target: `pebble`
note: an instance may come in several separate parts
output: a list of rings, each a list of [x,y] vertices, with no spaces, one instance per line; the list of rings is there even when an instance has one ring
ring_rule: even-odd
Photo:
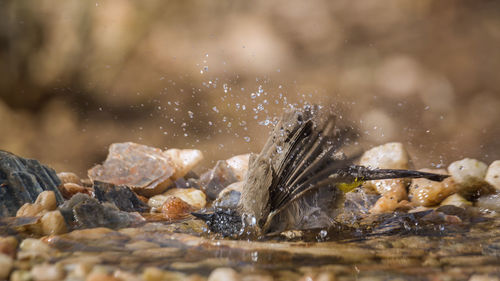
[[[389,195],[391,194],[386,194],[378,199],[375,204],[369,211],[369,212],[373,214],[377,214],[391,212],[397,208],[398,206],[398,200],[396,197]]]
[[[475,205],[481,209],[485,210],[489,210],[493,211],[500,212],[500,193],[495,193],[497,194],[493,194],[479,197],[476,202]]]
[[[49,253],[53,251],[53,250],[50,246],[38,239],[30,238],[25,238],[21,243],[19,247],[21,251],[32,251],[45,253]]]
[[[495,188],[495,189],[500,190],[500,160],[496,160],[490,164],[486,173],[485,180]]]
[[[78,193],[82,193],[90,195],[92,195],[92,190],[81,185],[74,183],[65,183],[59,187],[59,190],[65,199],[69,199],[74,195]]]
[[[205,207],[206,203],[206,198],[205,194],[201,191],[197,189],[193,188],[182,189],[178,188],[173,188],[162,194],[151,197],[148,201],[148,205],[153,208],[161,208],[162,206],[169,197],[170,196],[174,196],[179,198],[190,205],[196,209],[200,209]]]
[[[378,146],[373,148],[365,152],[362,156],[360,160],[360,165],[366,166],[374,168],[391,169],[408,169],[409,165],[409,156],[402,143],[393,142]]]
[[[217,268],[212,271],[208,278],[208,281],[234,281],[241,280],[240,276],[239,275],[234,269],[230,268]]]
[[[173,164],[175,170],[173,176],[172,175],[173,180],[184,177],[187,173],[193,169],[198,163],[202,161],[203,155],[200,150],[192,149],[168,149],[163,153],[168,156]]]
[[[495,276],[484,274],[475,274],[470,277],[469,281],[500,281],[500,278]]]
[[[160,247],[159,245],[155,243],[142,240],[138,240],[140,241],[136,241],[128,243],[125,247],[130,250],[136,250],[151,249]]]
[[[491,192],[492,187],[485,181],[485,177],[487,172],[488,166],[484,163],[480,161],[473,159],[468,158],[464,158],[464,159],[451,163],[448,168],[449,173],[458,186],[458,192],[463,196],[468,199],[472,197],[476,197]]]
[[[433,181],[427,179],[421,178],[412,179],[411,184],[409,188],[409,197],[412,202],[420,206],[426,206],[426,207],[438,205],[442,201],[449,196],[455,193],[459,189],[455,183],[453,178],[449,177],[441,182]],[[440,170],[423,169],[420,171],[442,174],[446,174],[446,171]]]
[[[59,266],[58,265],[44,264],[38,264],[40,265],[35,265],[31,270],[31,276],[32,274],[34,280],[37,281],[50,281],[61,280],[65,277],[65,273],[63,269]]]
[[[244,181],[240,181],[231,184],[222,190],[219,194],[217,198],[213,203],[216,207],[225,208],[232,208],[236,207],[238,203],[241,196],[241,194],[245,182]]]
[[[113,274],[114,277],[125,281],[142,281],[141,277],[132,273],[121,270],[116,270]]]
[[[13,258],[15,257],[17,248],[18,246],[18,240],[13,236],[8,236],[4,237],[0,237],[0,254],[4,254]]]
[[[157,281],[170,280],[174,281],[179,280],[186,280],[186,276],[184,274],[177,272],[172,272],[163,270],[153,267],[148,267],[143,271],[142,278],[145,281]]]
[[[86,281],[123,281],[122,279],[115,277],[110,274],[102,273],[90,273],[85,280]]]
[[[70,172],[59,172],[61,173],[57,173],[57,175],[63,184],[70,183],[78,184],[79,185],[81,184],[81,180],[79,176],[74,173]]]
[[[233,172],[238,181],[242,181],[245,179],[248,169],[250,156],[250,152],[249,154],[244,154],[235,156],[230,158],[226,160],[226,162],[228,166]]]
[[[26,203],[16,212],[16,217],[29,216],[38,216],[42,215],[46,211],[51,211],[57,209],[57,203],[54,191],[42,191],[38,196],[34,203]]]
[[[33,279],[30,271],[22,270],[17,270],[13,271],[10,277],[10,281],[32,281]]]
[[[56,211],[52,211],[48,212],[42,216],[41,221],[41,226],[43,234],[46,235],[62,234],[68,232],[67,226],[65,221],[60,211],[58,210],[54,210]]]
[[[440,205],[443,206],[448,205],[457,206],[455,207],[465,208],[471,206],[472,206],[472,202],[471,202],[467,200],[459,194],[456,193],[449,196],[442,201]]]
[[[9,275],[13,267],[14,263],[14,261],[12,257],[8,255],[1,253],[0,254],[0,280],[6,280]]]
[[[161,207],[161,211],[167,218],[172,219],[180,219],[185,217],[194,210],[190,205],[181,199],[179,197],[170,195],[171,196],[166,196],[167,198]]]

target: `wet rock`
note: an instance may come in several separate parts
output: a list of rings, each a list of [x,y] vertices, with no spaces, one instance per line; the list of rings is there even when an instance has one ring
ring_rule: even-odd
[[[139,223],[144,220],[138,213],[130,213],[121,211],[113,205],[108,203],[100,204],[96,199],[92,198],[87,195],[79,193],[74,196],[68,201],[67,201],[59,208],[69,226],[77,228],[90,228],[102,226],[113,228],[118,228],[125,227]]]
[[[173,220],[175,220],[187,217],[194,209],[193,207],[178,197],[174,196],[166,196],[167,198],[161,207],[161,213],[165,215],[166,218]]]
[[[241,278],[237,272],[234,269],[230,268],[218,268],[214,270],[213,270],[209,276],[207,281],[230,281],[241,280]]]
[[[178,272],[173,272],[167,271],[152,267],[148,267],[143,271],[142,278],[145,281],[153,281],[172,280],[174,281],[179,280],[186,280],[186,275]]]
[[[237,207],[237,205],[240,199],[242,190],[244,183],[244,181],[240,181],[231,184],[225,188],[219,193],[218,197],[213,203],[214,206],[220,208],[233,208]]]
[[[489,183],[485,181],[486,172],[488,168],[486,164],[474,159],[467,158],[451,163],[448,168],[449,173],[458,186],[458,192],[467,199],[473,199],[478,197],[482,195],[491,193],[494,189]]]
[[[10,277],[10,281],[30,281],[33,279],[30,271],[22,270],[17,270],[13,271]]]
[[[106,273],[90,273],[85,280],[86,281],[123,281],[123,280]]]
[[[4,237],[0,237],[0,254],[4,254],[14,258],[15,256],[18,245],[18,243],[17,239],[13,236],[8,236]]]
[[[57,175],[63,184],[70,183],[72,183],[80,185],[82,184],[80,177],[74,173],[70,172],[59,172],[61,173],[57,173]]]
[[[59,190],[65,199],[69,199],[74,195],[78,193],[84,193],[82,194],[92,195],[93,191],[93,189],[85,187],[81,185],[74,183],[63,183],[59,188]]]
[[[500,278],[496,276],[492,275],[484,274],[473,274],[469,279],[469,281],[500,281]]]
[[[173,180],[179,179],[183,177],[195,167],[203,158],[203,156],[200,150],[192,149],[168,149],[163,153],[168,156],[172,162],[175,168],[173,176]]]
[[[496,160],[490,164],[486,173],[485,180],[496,189],[500,191],[500,160]]]
[[[127,185],[139,194],[146,196],[152,196],[164,192],[172,183],[171,177],[175,174],[175,167],[170,158],[160,149],[138,144],[128,142],[126,143],[115,143],[110,146],[107,158],[103,164],[94,167],[88,171],[89,178],[95,181],[100,181],[110,183],[117,185]]]
[[[388,213],[394,211],[398,206],[398,201],[397,197],[387,194],[385,194],[378,199],[374,206],[370,209],[370,213],[375,214]]]
[[[14,263],[13,257],[0,253],[0,279],[2,280],[6,280],[10,273],[13,267]]]
[[[45,243],[38,239],[28,238],[22,241],[19,247],[20,251],[17,254],[17,260],[24,260],[31,261],[35,260],[40,261],[49,260],[52,254],[54,255],[55,250],[53,249]]]
[[[119,209],[123,211],[132,212],[145,212],[149,210],[149,206],[140,200],[131,189],[126,186],[119,186],[112,184],[98,181],[94,181],[94,193],[96,198],[101,202],[108,202],[112,203]]]
[[[35,265],[31,270],[31,276],[32,274],[34,280],[37,281],[50,281],[61,280],[65,277],[65,273],[63,269],[59,266],[58,265],[44,264],[38,264],[40,265]]]
[[[41,229],[43,234],[46,235],[62,234],[67,232],[67,226],[63,216],[62,215],[59,210],[54,210],[56,211],[51,211],[44,214],[40,220],[41,224]]]
[[[433,206],[437,205],[446,198],[452,194],[457,193],[458,188],[454,181],[454,179],[450,177],[451,178],[447,178],[441,182],[433,181],[426,179],[420,178],[412,180],[409,190],[409,197],[412,202],[420,206]],[[443,170],[437,170],[423,169],[420,171],[443,174],[447,172]]]
[[[476,202],[475,205],[481,209],[487,211],[493,211],[500,212],[500,193],[494,193],[496,194],[487,195],[479,197]]]
[[[54,192],[52,191],[45,191],[40,193],[34,203],[26,203],[17,211],[16,215],[17,217],[26,216],[39,216],[43,215],[47,211],[51,211],[57,209],[57,204]]]
[[[379,198],[380,197],[378,194],[367,192],[364,188],[358,187],[352,191],[345,194],[344,209],[343,207],[342,212],[338,217],[337,215],[337,220],[349,224],[355,221],[361,217],[367,215]]]
[[[229,167],[225,160],[218,161],[213,169],[201,175],[200,180],[200,184],[201,188],[205,193],[209,199],[213,200],[217,198],[218,194],[226,187],[233,183],[238,181],[238,179],[234,173],[232,168]]]
[[[230,158],[226,160],[226,162],[229,168],[231,168],[235,176],[238,180],[238,181],[242,181],[245,179],[248,169],[249,164],[250,154],[241,154],[243,155],[238,155]]]
[[[374,168],[393,169],[409,169],[409,159],[408,154],[404,148],[402,143],[393,142],[372,148],[364,153],[360,160],[360,165],[366,166]]]
[[[193,188],[184,189],[178,188],[173,188],[162,194],[154,196],[149,199],[148,205],[153,208],[161,208],[165,202],[170,196],[174,196],[179,198],[196,209],[200,209],[206,206],[206,198],[205,194],[201,191]]]
[[[62,196],[57,188],[61,183],[54,170],[41,164],[36,160],[22,158],[8,152],[0,151],[0,216],[14,216],[19,208],[26,203],[33,203],[39,194],[44,191],[53,191],[58,205],[64,201]]]
[[[440,205],[443,206],[450,205],[462,208],[465,208],[469,206],[472,206],[472,202],[466,200],[465,198],[458,194],[452,194],[442,201]]]

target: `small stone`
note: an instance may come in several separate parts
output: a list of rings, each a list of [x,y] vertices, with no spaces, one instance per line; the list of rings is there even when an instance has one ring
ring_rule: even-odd
[[[170,280],[174,281],[179,280],[186,280],[186,275],[178,272],[173,272],[167,271],[152,267],[148,267],[143,271],[142,278],[145,281],[157,281]]]
[[[94,181],[94,191],[95,197],[101,202],[108,202],[112,203],[119,209],[123,211],[130,212],[144,212],[149,211],[149,206],[141,201],[135,194],[131,189],[126,186],[120,186],[109,183],[106,183],[98,181]]]
[[[136,241],[128,243],[124,246],[128,249],[133,250],[137,250],[152,249],[160,247],[159,245],[155,243],[142,240],[138,240],[140,241]]]
[[[67,232],[67,226],[63,216],[62,215],[59,210],[55,210],[55,211],[48,212],[42,216],[41,221],[43,234],[46,235],[62,234]]]
[[[463,197],[460,195],[455,193],[449,196],[441,202],[440,206],[450,205],[462,208],[465,208],[469,206],[472,206],[472,202],[468,201]]]
[[[164,152],[165,156],[166,155],[170,158],[174,165],[175,171],[172,177],[174,181],[175,180],[183,177],[197,165],[203,159],[203,155],[200,150],[192,149],[169,149]]]
[[[35,202],[31,204],[32,203],[26,203],[17,211],[16,215],[17,217],[26,216],[38,216],[42,215],[47,211],[51,211],[57,209],[57,203],[54,191],[42,191],[38,196]]]
[[[500,278],[492,275],[482,274],[475,274],[470,277],[469,281],[500,281]]]
[[[27,238],[22,241],[19,247],[21,251],[32,251],[36,252],[49,253],[53,251],[53,249],[48,245],[40,240],[32,238]]]
[[[172,188],[163,194],[154,196],[149,199],[148,204],[151,208],[155,208],[160,209],[168,199],[172,196],[179,198],[191,206],[195,209],[200,209],[206,206],[206,198],[205,194],[201,191],[193,188],[184,189],[176,188]]]
[[[30,271],[24,270],[14,270],[10,276],[10,281],[32,281],[33,279]]]
[[[238,155],[230,158],[226,160],[226,162],[229,168],[231,168],[234,174],[238,181],[242,181],[245,179],[248,169],[249,164],[250,154],[241,154],[243,155]]]
[[[18,240],[13,236],[7,236],[5,237],[0,237],[0,254],[4,254],[14,258],[15,256],[18,245]]]
[[[92,195],[92,190],[81,185],[74,183],[65,183],[59,187],[59,190],[65,199],[69,199],[74,195],[78,193],[84,193],[82,194]]]
[[[33,217],[41,215],[45,211],[42,205],[38,204],[25,203],[17,212],[16,215],[16,217]]]
[[[234,269],[230,268],[218,268],[214,270],[213,270],[209,276],[207,281],[234,281],[241,280],[240,276],[239,275]]]
[[[0,279],[2,280],[6,280],[10,273],[13,267],[14,263],[14,261],[12,257],[11,256],[0,253]]]
[[[373,148],[365,152],[361,158],[360,165],[366,166],[374,168],[389,169],[408,169],[409,165],[409,159],[408,154],[404,147],[402,143],[392,142],[394,143],[389,143],[379,146]]]
[[[169,195],[161,207],[161,211],[168,219],[177,220],[183,218],[184,218],[194,210],[191,205],[190,205],[178,197],[171,195]]]
[[[402,143],[388,143],[383,145],[372,148],[364,153],[360,160],[360,165],[374,168],[387,169],[408,169],[409,165],[409,159],[408,154]],[[396,197],[398,201],[400,200],[407,199],[406,187],[408,182],[406,179],[391,179],[389,180],[379,180],[367,181],[362,185],[366,188],[370,188],[377,191],[379,194],[383,195],[388,192],[393,193],[388,197]]]
[[[63,184],[70,183],[81,185],[81,180],[79,176],[74,173],[70,172],[59,172],[61,173],[57,173],[57,175]]]
[[[494,189],[500,190],[500,160],[497,160],[490,164],[486,173],[485,180],[494,187],[496,188]]]
[[[489,183],[485,181],[485,177],[487,172],[487,168],[488,168],[486,164],[474,159],[466,158],[461,160],[456,161],[449,165],[448,170],[449,173],[458,186],[458,192],[467,199],[474,198],[478,197],[485,194],[491,193],[494,189]]]
[[[213,202],[214,206],[221,208],[235,208],[237,205],[240,199],[242,190],[245,183],[244,181],[240,181],[229,185],[220,192],[217,199]]]
[[[237,182],[239,180],[234,173],[232,168],[229,167],[226,161],[221,160],[216,163],[214,168],[207,172],[201,175],[200,180],[200,184],[201,188],[205,193],[209,199],[214,200],[217,198],[219,193],[226,187],[233,183]]]
[[[398,199],[394,196],[389,195],[391,194],[385,194],[376,201],[375,205],[371,208],[369,212],[372,214],[377,214],[391,212],[395,210],[398,206]]]
[[[142,281],[141,277],[135,274],[121,270],[115,270],[113,274],[114,277],[124,281]]]
[[[480,209],[493,211],[500,212],[500,193],[496,193],[496,194],[487,195],[479,197],[476,202],[475,205],[480,208]]]
[[[59,266],[58,265],[44,264],[38,264],[40,265],[35,265],[31,270],[31,276],[32,274],[34,280],[37,281],[46,281],[61,280],[65,277],[65,273],[63,269]]]
[[[42,191],[38,196],[35,202],[35,204],[40,204],[45,210],[50,211],[55,210],[57,207],[57,203],[55,195],[56,194],[52,191]]]
[[[420,206],[433,206],[437,205],[447,197],[456,192],[459,189],[455,183],[453,178],[449,177],[441,182],[433,181],[427,179],[421,178],[413,179],[409,189],[409,197],[412,202]],[[445,171],[441,170],[436,170],[422,169],[421,171],[441,174],[445,174]]]
[[[85,280],[86,281],[124,281],[109,274],[103,273],[90,273]]]

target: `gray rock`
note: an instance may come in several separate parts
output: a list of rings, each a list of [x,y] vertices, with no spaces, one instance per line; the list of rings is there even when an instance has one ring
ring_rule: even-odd
[[[0,150],[0,216],[15,216],[18,209],[25,203],[33,203],[41,192],[48,190],[54,192],[58,204],[62,204],[64,200],[58,189],[61,182],[54,170],[42,164],[36,160],[19,157],[11,153]]]
[[[101,202],[108,202],[112,203],[119,209],[123,211],[132,212],[145,212],[149,210],[149,206],[145,203],[138,199],[138,198],[132,190],[126,186],[120,186],[109,183],[102,182],[98,181],[94,181],[94,189],[95,197]]]
[[[200,178],[200,185],[202,189],[205,193],[209,199],[213,200],[217,198],[219,193],[226,187],[233,183],[239,181],[225,160],[218,161],[213,169],[203,174]]]

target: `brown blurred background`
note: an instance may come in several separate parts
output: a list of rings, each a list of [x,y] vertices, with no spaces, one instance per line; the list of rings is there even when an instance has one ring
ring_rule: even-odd
[[[383,1],[329,1],[325,0],[303,1],[201,1],[126,0],[116,1],[12,1],[0,1],[0,148],[28,157],[36,158],[60,171],[74,171],[82,175],[95,163],[104,161],[109,143],[132,141],[159,147],[200,148],[206,156],[205,167],[210,166],[213,161],[249,151],[258,151],[265,140],[273,117],[280,114],[282,107],[305,103],[340,104],[349,119],[359,126],[364,147],[391,141],[403,141],[409,149],[416,167],[442,165],[465,156],[478,158],[488,163],[500,157],[500,82],[500,1],[421,1],[405,0]]]

